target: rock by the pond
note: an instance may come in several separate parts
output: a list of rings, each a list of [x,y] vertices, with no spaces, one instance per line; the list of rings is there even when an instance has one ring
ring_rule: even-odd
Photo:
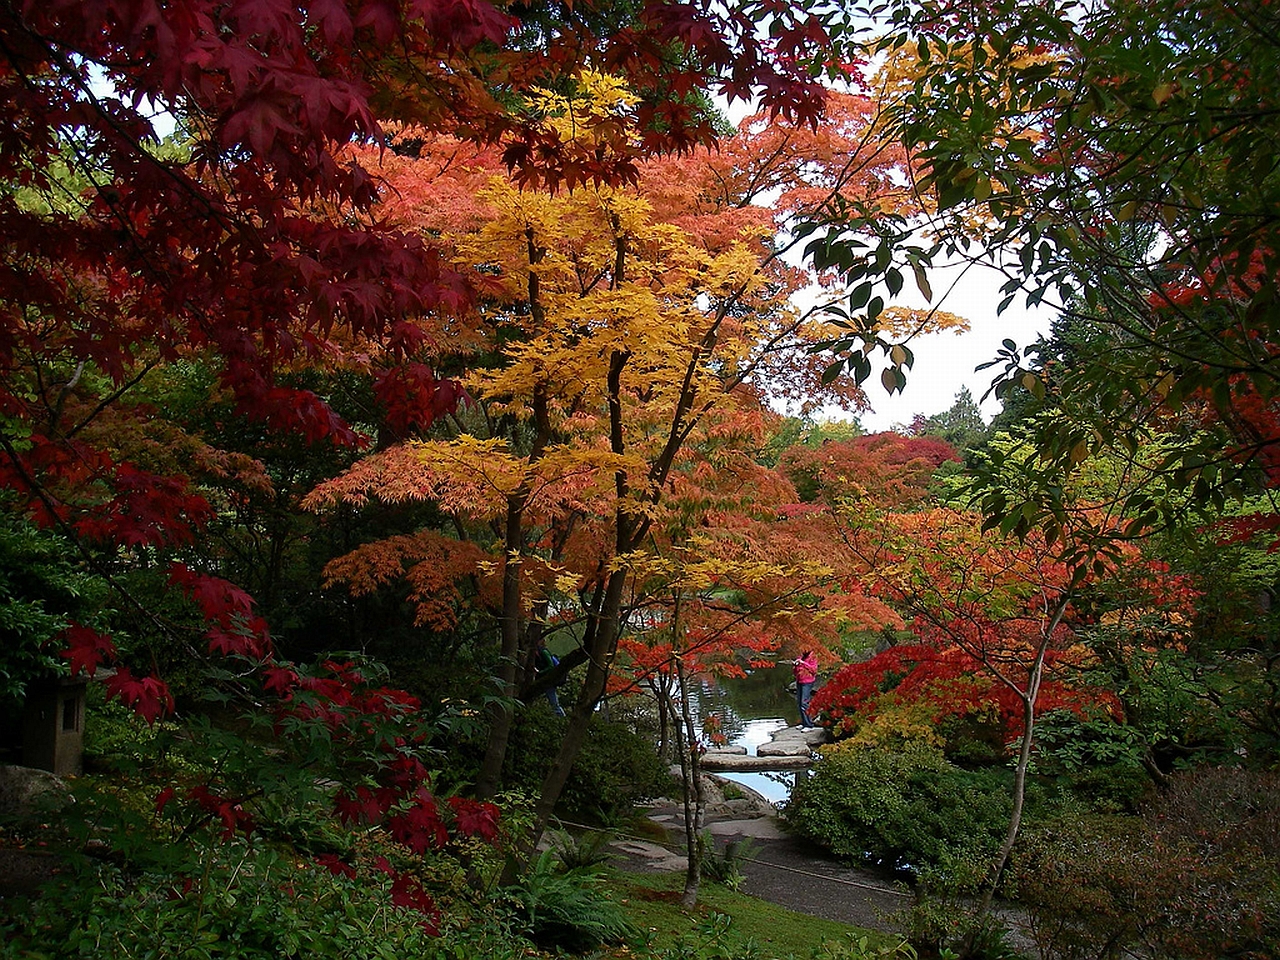
[[[813,759],[807,752],[802,755],[719,756],[715,757],[703,756],[702,765],[705,770],[723,772],[759,772],[801,769],[810,765]]]
[[[740,745],[726,745],[708,749],[703,757],[716,756],[741,756],[747,754],[747,747]]]
[[[758,746],[756,756],[761,757],[779,758],[786,757],[799,757],[810,758],[813,752],[813,748],[827,741],[827,731],[823,728],[805,728],[797,726],[783,728],[775,732],[771,740]]]
[[[702,784],[705,816],[709,818],[750,818],[776,815],[776,806],[764,796],[750,787],[715,775],[708,769],[703,773]],[[652,802],[652,807],[676,810],[682,805],[678,799],[660,798]],[[673,813],[654,815],[650,818],[659,822],[669,819],[673,825],[679,818]],[[674,776],[680,776],[678,767],[671,770]],[[744,759],[739,757],[730,759]]]
[[[701,759],[702,766],[710,771],[740,772],[790,770],[806,767],[812,762],[815,747],[828,741],[828,734],[824,728],[804,728],[796,726],[782,728],[772,733],[772,739],[758,747],[755,755],[747,755],[745,747],[725,748],[708,751]]]

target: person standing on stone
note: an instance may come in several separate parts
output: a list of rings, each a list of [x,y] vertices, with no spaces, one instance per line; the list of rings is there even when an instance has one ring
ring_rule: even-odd
[[[815,726],[808,713],[809,703],[817,677],[817,659],[815,653],[811,650],[807,650],[802,653],[800,658],[792,661],[794,677],[796,682],[796,700],[802,727],[807,729]]]

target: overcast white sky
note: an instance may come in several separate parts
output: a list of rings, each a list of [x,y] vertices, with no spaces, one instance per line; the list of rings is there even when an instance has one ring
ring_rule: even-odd
[[[916,412],[929,416],[950,408],[959,390],[967,386],[977,401],[986,392],[997,369],[975,372],[976,366],[994,359],[1003,339],[1012,339],[1021,347],[1035,340],[1040,333],[1047,333],[1054,314],[1051,309],[1026,310],[1018,297],[999,317],[995,311],[1002,297],[998,289],[1003,278],[989,268],[975,267],[968,271],[945,298],[940,307],[968,319],[971,331],[960,334],[945,333],[919,338],[911,343],[915,359],[904,393],[888,395],[879,381],[879,367],[874,367],[872,379],[864,386],[874,411],[858,417],[867,432],[885,431],[898,424],[909,424]],[[941,268],[931,273],[930,284],[936,295],[941,297],[955,275],[955,268]],[[908,276],[908,282],[896,304],[915,307],[924,306]],[[1000,410],[1000,404],[992,397],[981,405],[987,421]]]

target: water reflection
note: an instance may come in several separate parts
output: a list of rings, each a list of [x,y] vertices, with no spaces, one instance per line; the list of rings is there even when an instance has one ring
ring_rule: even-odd
[[[798,724],[799,717],[794,698],[786,689],[792,672],[784,667],[755,670],[743,678],[724,678],[696,685],[694,709],[700,718],[716,712],[722,719],[722,730],[730,744],[746,747],[748,755],[755,755],[759,746],[769,740],[774,732],[781,728]],[[724,772],[717,775],[750,788],[775,803],[786,802],[798,777],[807,776],[807,770],[764,772]]]

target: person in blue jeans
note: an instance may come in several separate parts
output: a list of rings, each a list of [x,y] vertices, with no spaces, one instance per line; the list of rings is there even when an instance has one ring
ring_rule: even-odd
[[[815,725],[808,714],[809,704],[817,677],[817,659],[813,651],[807,650],[802,653],[800,658],[792,661],[794,678],[796,682],[796,699],[802,727],[812,729]]]

